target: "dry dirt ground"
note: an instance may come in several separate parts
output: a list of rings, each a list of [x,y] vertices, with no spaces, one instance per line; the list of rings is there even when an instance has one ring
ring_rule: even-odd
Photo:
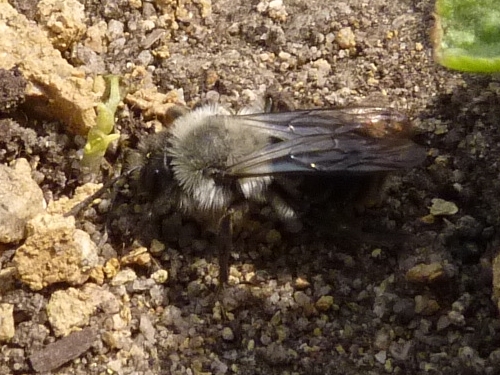
[[[139,260],[121,267],[120,278],[90,279],[85,285],[56,283],[35,292],[18,279],[3,283],[0,306],[13,306],[14,334],[0,343],[0,373],[109,374],[498,374],[500,366],[500,322],[496,305],[492,300],[492,261],[498,249],[500,179],[499,84],[495,77],[450,72],[433,63],[430,39],[433,5],[429,0],[373,1],[300,0],[268,1],[215,0],[209,1],[83,1],[87,27],[104,21],[104,49],[99,53],[85,53],[83,37],[62,56],[91,75],[110,73],[125,76],[133,67],[145,66],[160,92],[175,90],[188,106],[216,101],[236,111],[273,87],[301,109],[356,104],[393,106],[410,115],[418,132],[414,140],[429,150],[423,166],[389,178],[383,205],[345,216],[327,213],[321,226],[306,225],[299,234],[289,235],[265,207],[237,232],[231,260],[231,284],[217,295],[217,255],[215,238],[196,223],[178,216],[167,219],[161,243],[145,244],[155,259],[143,266]],[[20,106],[14,113],[4,105],[0,129],[0,163],[7,164],[20,157],[27,158],[47,201],[71,195],[83,182],[77,156],[83,140],[67,131],[63,123],[43,120]],[[98,245],[99,265],[128,253],[134,239],[133,226],[103,203],[86,209],[76,222]],[[111,302],[90,310],[86,320],[74,323],[81,333],[61,333],[47,308],[56,295],[80,299],[94,292]],[[127,103],[117,111],[117,128],[132,149],[147,132],[143,111]],[[436,197],[455,204],[459,212],[429,217],[429,208]],[[124,146],[111,148],[102,180],[118,168]],[[18,244],[3,246],[0,255],[0,270],[10,268]],[[12,1],[12,5],[29,19],[35,19],[36,1]],[[11,91],[6,99],[14,108],[20,96]],[[115,201],[126,205],[127,193],[118,192]],[[158,21],[162,14],[170,17],[170,29]],[[323,228],[330,215],[336,223],[330,231]],[[163,280],[157,270],[168,270],[168,280]],[[109,193],[102,202],[112,202]]]

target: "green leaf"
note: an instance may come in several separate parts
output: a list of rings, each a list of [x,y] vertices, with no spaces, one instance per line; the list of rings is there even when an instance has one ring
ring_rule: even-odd
[[[115,112],[121,100],[118,76],[111,75],[106,77],[109,89],[109,96],[107,102],[97,104],[97,115],[96,126],[89,131],[87,137],[87,142],[84,148],[84,153],[82,161],[82,165],[93,171],[98,169],[107,149],[112,142],[120,137],[120,135],[112,133],[115,125]]]
[[[433,35],[435,60],[443,66],[453,69],[470,72],[480,72],[491,73],[500,71],[500,0],[436,0],[436,23]]]

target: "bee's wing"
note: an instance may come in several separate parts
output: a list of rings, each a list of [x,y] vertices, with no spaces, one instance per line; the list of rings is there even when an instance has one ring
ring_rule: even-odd
[[[241,122],[243,127],[252,127],[267,133],[272,137],[283,140],[292,139],[296,137],[325,134],[339,134],[356,132],[365,134],[378,131],[388,136],[398,138],[408,137],[411,132],[411,124],[405,115],[391,108],[375,107],[350,107],[346,108],[301,110],[289,112],[267,113],[262,113],[239,116],[234,116]]]
[[[242,126],[256,127],[270,135],[273,142],[264,148],[253,153],[227,168],[226,173],[233,176],[244,177],[285,173],[285,174],[296,173],[300,174],[317,173],[331,174],[343,172],[360,174],[390,171],[412,167],[421,163],[425,157],[425,151],[409,139],[406,133],[409,126],[404,116],[390,109],[374,108],[353,108],[355,109],[302,111],[282,113],[274,113],[242,116]],[[370,126],[376,126],[379,130],[373,131]],[[379,131],[381,123],[384,127],[382,133]]]

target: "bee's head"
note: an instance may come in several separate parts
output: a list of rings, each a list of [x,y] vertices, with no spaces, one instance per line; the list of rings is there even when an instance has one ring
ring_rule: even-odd
[[[173,179],[173,173],[170,166],[170,162],[167,153],[169,135],[165,132],[148,136],[140,143],[137,151],[131,152],[128,158],[129,170],[134,170],[132,173],[135,188],[138,194],[151,201],[168,191]]]

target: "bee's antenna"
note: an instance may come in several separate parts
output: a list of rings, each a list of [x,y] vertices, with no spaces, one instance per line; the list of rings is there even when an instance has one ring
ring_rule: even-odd
[[[125,179],[131,175],[135,171],[140,167],[135,167],[118,176],[113,178],[109,180],[98,190],[94,193],[83,200],[71,208],[71,210],[65,213],[63,217],[76,216],[85,208],[90,205],[93,201],[101,196],[115,184],[121,179]]]

